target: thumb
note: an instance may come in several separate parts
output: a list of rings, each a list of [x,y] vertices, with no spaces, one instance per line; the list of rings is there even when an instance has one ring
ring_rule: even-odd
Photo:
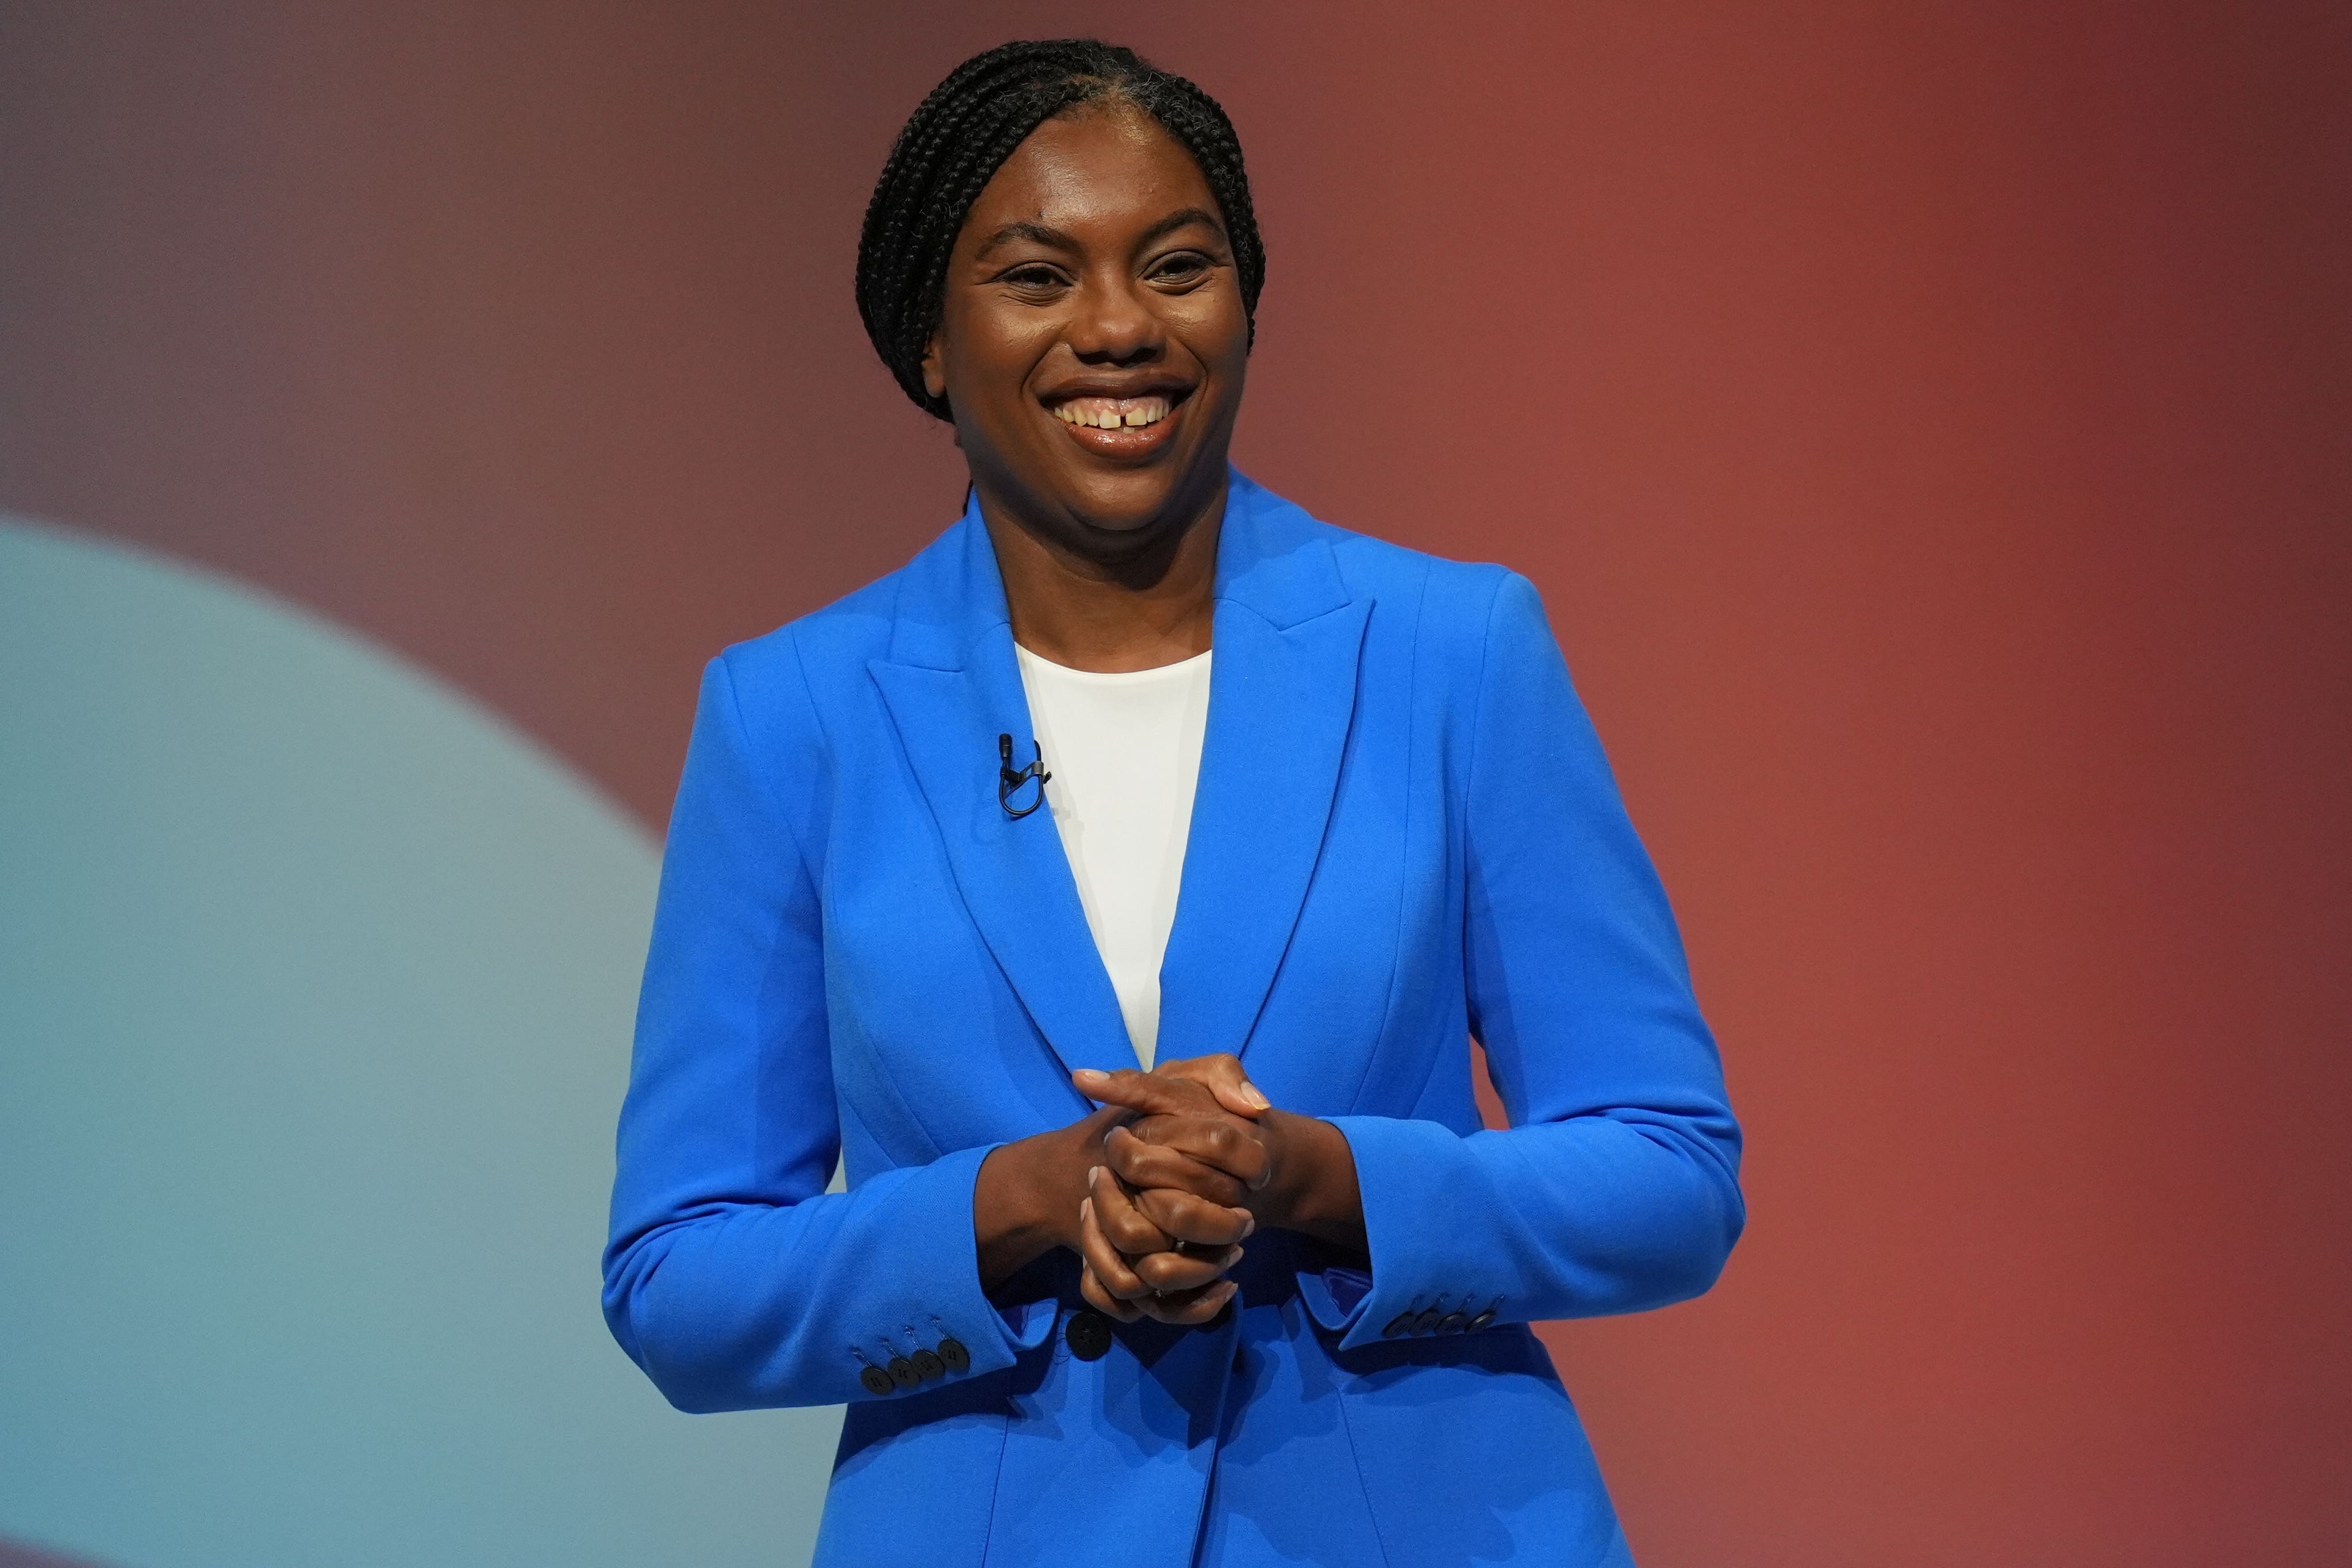
[[[1253,1121],[1272,1108],[1269,1100],[1247,1077],[1238,1058],[1228,1052],[1172,1061],[1160,1065],[1158,1075],[1185,1079],[1207,1089],[1224,1111]]]

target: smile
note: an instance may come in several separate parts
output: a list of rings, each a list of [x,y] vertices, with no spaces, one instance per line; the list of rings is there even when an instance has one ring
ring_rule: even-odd
[[[1169,415],[1172,405],[1169,397],[1153,395],[1139,397],[1119,397],[1081,396],[1055,405],[1050,411],[1064,423],[1076,426],[1103,429],[1135,428],[1154,426]]]
[[[1153,458],[1171,444],[1185,422],[1179,416],[1194,387],[1165,384],[1160,389],[1134,395],[1113,395],[1100,390],[1055,398],[1045,405],[1077,445],[1097,458],[1126,463]]]

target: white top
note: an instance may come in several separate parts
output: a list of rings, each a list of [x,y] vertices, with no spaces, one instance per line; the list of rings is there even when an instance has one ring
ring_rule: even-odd
[[[1016,645],[1018,663],[1038,747],[1050,777],[1045,791],[1095,942],[1112,983],[1138,1061],[1148,1070],[1154,1061],[1160,1000],[1160,971],[1175,911],[1205,729],[1212,663],[1207,652],[1165,667],[1127,673],[1083,672],[1048,661]]]

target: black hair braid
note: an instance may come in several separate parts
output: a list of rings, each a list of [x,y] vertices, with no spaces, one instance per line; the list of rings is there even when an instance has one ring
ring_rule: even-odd
[[[893,145],[867,206],[858,249],[856,283],[859,313],[877,352],[914,403],[940,419],[951,417],[946,398],[930,395],[922,380],[922,358],[940,321],[947,265],[971,205],[1006,159],[1041,123],[1077,105],[1117,97],[1151,117],[1192,155],[1222,211],[1254,343],[1255,310],[1264,282],[1265,260],[1238,137],[1220,104],[1191,81],[1151,66],[1129,49],[1088,38],[1012,42],[964,61],[935,88],[910,117]]]

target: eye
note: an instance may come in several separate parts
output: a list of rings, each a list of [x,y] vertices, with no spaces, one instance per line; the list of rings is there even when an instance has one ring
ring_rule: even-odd
[[[1049,291],[1062,286],[1065,280],[1055,268],[1042,263],[1031,263],[1013,268],[1000,275],[1001,281],[1025,291]]]
[[[1212,265],[1210,258],[1200,253],[1188,251],[1176,253],[1162,258],[1153,266],[1149,275],[1153,280],[1170,283],[1183,284],[1196,281],[1209,270]]]

